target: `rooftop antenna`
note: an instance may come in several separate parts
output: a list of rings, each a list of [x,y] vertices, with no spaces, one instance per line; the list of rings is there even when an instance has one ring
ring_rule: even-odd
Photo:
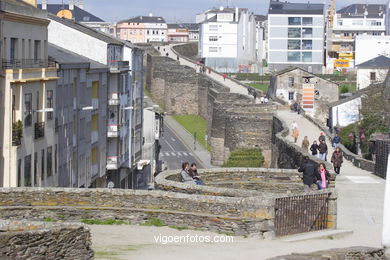
[[[227,7],[228,9],[230,5],[230,1],[228,0],[226,0]]]

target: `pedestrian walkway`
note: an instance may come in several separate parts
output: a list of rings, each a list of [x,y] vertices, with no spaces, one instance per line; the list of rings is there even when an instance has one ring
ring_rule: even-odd
[[[195,157],[201,164],[205,168],[214,168],[211,164],[211,157],[210,152],[207,151],[202,145],[197,142],[194,145],[194,137],[184,128],[175,120],[169,116],[164,117],[164,124],[171,129],[182,142],[188,149],[191,153],[185,153]],[[176,152],[169,152],[169,155],[165,156],[180,156],[180,154],[185,156],[183,152],[179,152],[175,151]]]
[[[336,183],[336,188],[338,195],[338,219],[337,223],[339,229],[350,230],[354,232],[351,239],[355,240],[357,245],[366,245],[371,244],[381,245],[381,238],[383,215],[383,209],[385,181],[369,172],[356,167],[349,161],[345,159],[341,169],[341,174],[337,176]],[[290,128],[294,120],[297,124],[300,133],[297,144],[300,147],[304,136],[308,136],[310,143],[318,139],[321,130],[311,122],[302,116],[288,110],[281,110],[277,112],[279,118],[286,122],[287,126]],[[328,159],[334,151],[329,140],[326,140],[329,150]],[[287,139],[293,142],[290,129],[290,133]]]

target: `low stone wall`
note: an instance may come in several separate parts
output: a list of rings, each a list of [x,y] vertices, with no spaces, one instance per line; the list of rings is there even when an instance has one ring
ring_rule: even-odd
[[[334,187],[335,183],[336,174],[333,170],[333,166],[328,162],[325,162],[315,157],[310,154],[305,150],[298,146],[293,143],[286,138],[289,133],[289,129],[285,123],[280,119],[276,116],[274,116],[273,124],[272,157],[272,161],[271,166],[275,168],[294,169],[298,169],[302,165],[304,156],[308,156],[311,161],[317,164],[321,163],[325,163],[327,168],[331,174],[331,178],[330,187]]]
[[[125,220],[133,224],[141,224],[152,218],[159,218],[168,225],[184,226],[217,232],[227,232],[239,235],[250,234],[270,236],[264,233],[273,232],[274,204],[274,199],[270,198],[259,199],[251,197],[243,198],[197,195],[159,191],[140,191],[111,189],[71,189],[49,188],[2,188],[0,192],[0,218],[16,220],[26,219],[39,220],[46,218],[51,218],[55,220],[78,221],[89,218],[102,220],[110,218]]]
[[[84,225],[68,224],[56,224],[40,222],[12,221],[8,220],[0,220],[0,259],[8,259],[12,260],[19,259],[81,259],[85,260],[89,259],[93,259],[94,254],[91,248],[91,236],[88,228]]]
[[[360,156],[353,153],[347,149],[344,145],[340,144],[340,148],[344,154],[344,158],[345,158],[353,163],[353,165],[367,171],[374,173],[375,171],[375,162],[373,161],[367,160]],[[328,129],[327,127],[326,127],[320,122],[307,115],[304,115],[307,119],[313,123],[323,131],[326,135],[328,139],[332,141],[332,135]]]
[[[384,250],[382,249],[363,247],[350,247],[352,248],[338,249],[333,249],[321,251],[305,254],[294,254],[277,257],[271,258],[268,260],[316,260],[320,259],[333,260],[385,260],[384,254]]]

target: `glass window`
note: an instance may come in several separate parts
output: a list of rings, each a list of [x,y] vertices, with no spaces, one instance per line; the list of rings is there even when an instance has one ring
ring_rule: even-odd
[[[209,47],[209,52],[214,52],[214,53],[218,52],[218,48],[216,47]]]
[[[313,30],[312,28],[302,28],[302,37],[305,38],[312,38]]]
[[[374,72],[370,72],[370,79],[371,81],[375,81],[376,79],[376,73]]]
[[[216,42],[214,41],[218,41],[218,37],[216,36],[209,36],[209,41]]]
[[[21,181],[22,181],[21,170],[22,161],[20,158],[18,161],[17,179],[17,186],[20,187],[22,186]]]
[[[301,36],[301,28],[288,28],[288,38],[300,38]]]
[[[288,96],[289,100],[294,100],[294,92],[289,92],[289,95],[288,93],[289,97]]]
[[[299,52],[288,52],[288,61],[291,62],[300,62],[300,57],[301,53]]]
[[[303,24],[304,26],[313,25],[313,18],[311,17],[304,17],[303,20]]]
[[[24,95],[25,111],[25,118],[24,123],[26,127],[31,126],[32,124],[32,94],[30,93],[28,93]]]
[[[39,40],[35,40],[34,43],[34,59],[35,61],[39,59],[40,59],[40,48],[41,50],[40,42]]]
[[[342,20],[338,20],[337,23],[338,26],[342,26],[343,25],[343,21]]]
[[[302,55],[302,61],[305,62],[312,62],[312,52],[303,52]]]
[[[46,150],[42,149],[41,154],[41,179],[43,182],[45,175],[44,177],[45,173],[45,151]]]
[[[47,148],[47,167],[46,171],[47,173],[47,177],[53,176],[52,175],[52,146],[51,146]]]
[[[29,155],[24,158],[24,186],[29,187],[31,186],[31,155]]]
[[[353,20],[352,23],[352,25],[356,26],[360,26],[363,25],[363,20]]]
[[[49,90],[47,91],[47,95],[46,99],[47,97],[46,107],[49,108],[53,108],[53,90]],[[53,112],[48,112],[47,115],[47,120],[52,120],[53,118]]]
[[[299,40],[288,40],[288,49],[291,50],[298,50],[300,49],[301,41]]]
[[[289,77],[288,80],[289,87],[293,87],[294,85],[294,81],[295,81],[294,77]]]
[[[302,50],[312,50],[312,40],[303,40],[302,43]]]
[[[301,18],[299,17],[289,17],[288,19],[289,25],[301,25]]]
[[[36,151],[34,154],[34,186],[38,186],[38,154]]]
[[[218,25],[209,25],[209,30],[212,31],[218,31]]]

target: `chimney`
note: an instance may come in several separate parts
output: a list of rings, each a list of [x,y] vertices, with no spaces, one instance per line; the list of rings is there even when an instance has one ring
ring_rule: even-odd
[[[47,0],[42,0],[42,10],[47,10]]]
[[[239,9],[240,8],[236,7],[235,12],[235,21],[238,22],[238,17]]]
[[[31,5],[35,7],[37,7],[37,0],[23,0],[23,2],[24,2]]]
[[[72,10],[73,12],[74,8],[74,0],[69,0],[69,10]]]

